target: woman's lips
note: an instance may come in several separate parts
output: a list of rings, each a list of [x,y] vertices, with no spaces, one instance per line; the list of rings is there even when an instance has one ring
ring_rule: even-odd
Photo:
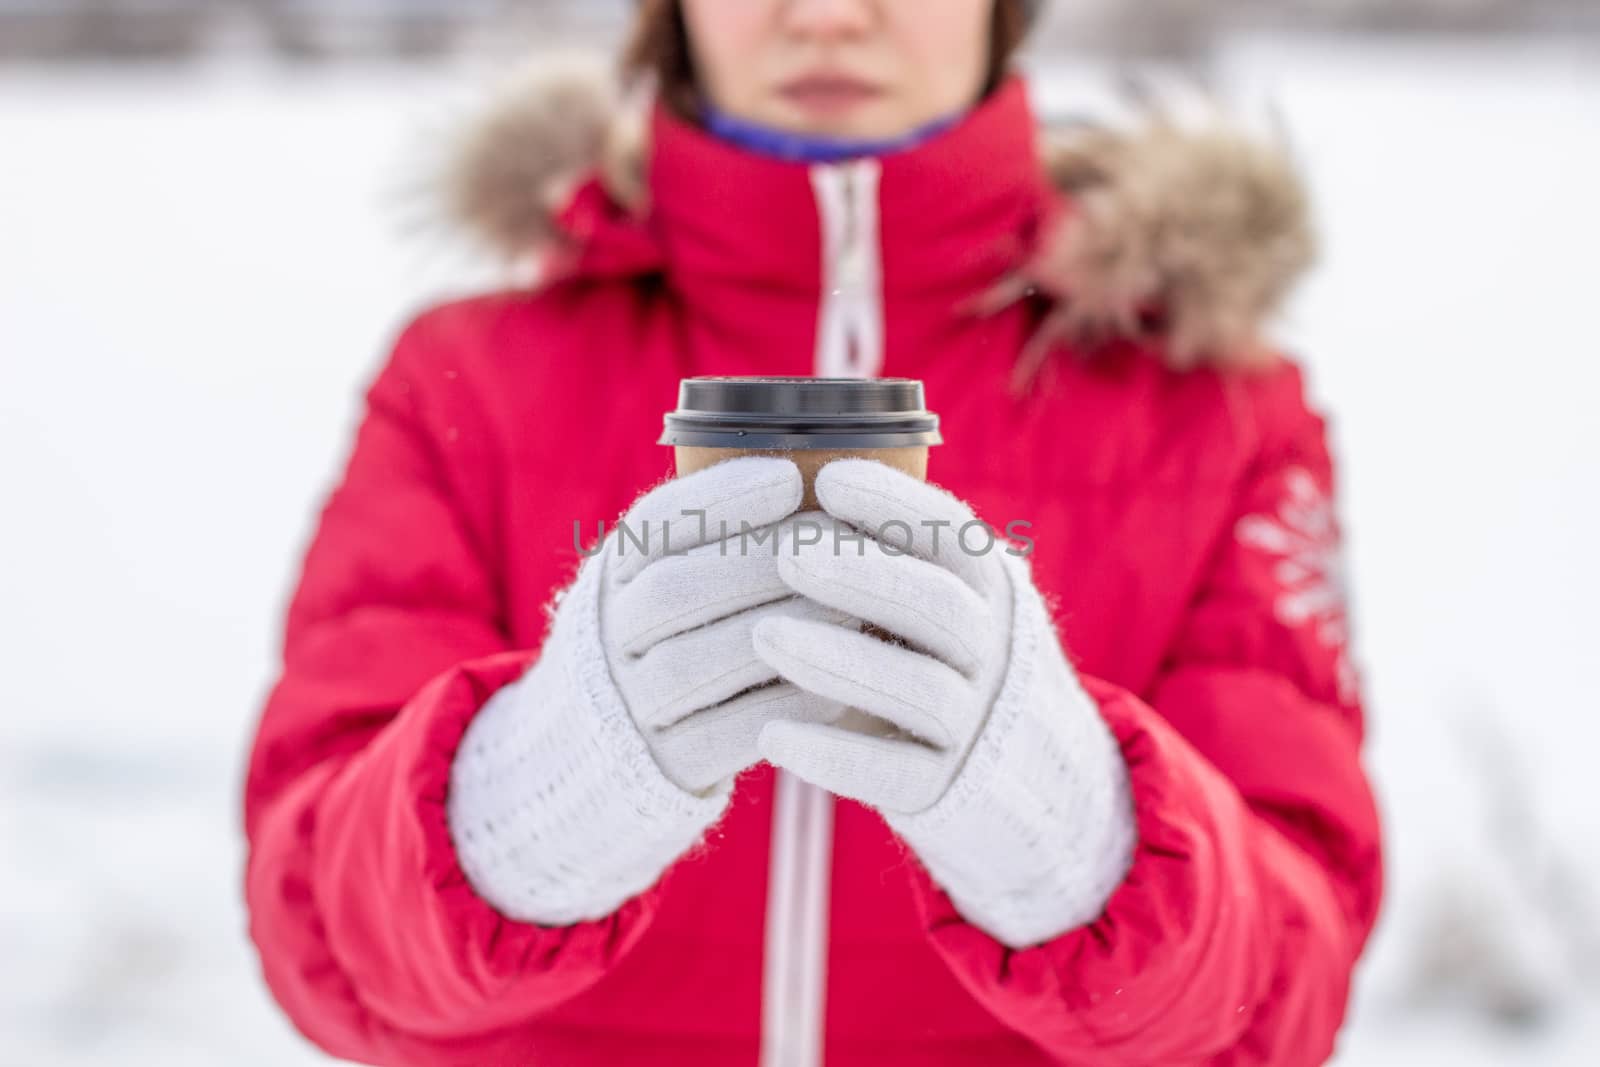
[[[806,112],[816,115],[836,115],[878,97],[883,91],[871,83],[848,77],[831,75],[814,75],[796,79],[781,86],[780,93],[788,101]]]

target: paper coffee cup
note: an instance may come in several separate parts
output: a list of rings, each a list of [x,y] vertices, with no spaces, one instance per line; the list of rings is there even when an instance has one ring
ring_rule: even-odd
[[[926,479],[930,446],[942,443],[937,415],[926,410],[921,381],[900,378],[874,379],[787,377],[698,377],[681,380],[677,410],[664,416],[664,431],[657,443],[675,447],[676,471],[680,477],[740,455],[783,455],[798,464],[806,485],[801,510],[815,509],[814,478],[825,462],[844,457],[862,457],[882,462],[919,479]]]

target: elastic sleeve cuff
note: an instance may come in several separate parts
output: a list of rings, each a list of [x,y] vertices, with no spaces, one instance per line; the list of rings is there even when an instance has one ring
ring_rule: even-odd
[[[1042,943],[1096,919],[1132,864],[1137,835],[1128,771],[1112,733],[1059,648],[1049,615],[1022,562],[1007,556],[1014,602],[1012,663],[987,724],[949,790],[932,807],[911,815],[885,813],[886,822],[915,852],[964,917],[1013,949]]]
[[[669,866],[691,849],[726,810],[733,788],[730,780],[699,796],[670,781],[656,764],[611,679],[599,638],[597,567],[585,566],[569,590],[539,657],[527,673],[489,698],[468,728],[452,765],[447,817],[461,867],[477,893],[503,915],[524,922],[561,926],[603,917],[655,883]]]

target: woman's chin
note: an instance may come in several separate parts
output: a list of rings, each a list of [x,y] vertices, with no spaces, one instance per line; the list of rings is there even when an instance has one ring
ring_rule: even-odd
[[[803,135],[854,140],[888,140],[907,132],[915,125],[896,121],[884,108],[870,101],[843,106],[802,106],[786,103],[772,109],[768,124],[789,132]]]

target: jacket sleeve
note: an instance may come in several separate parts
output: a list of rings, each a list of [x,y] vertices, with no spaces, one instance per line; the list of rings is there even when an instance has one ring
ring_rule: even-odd
[[[1300,368],[1288,360],[1253,384],[1260,443],[1232,514],[1151,689],[1141,696],[1092,675],[1081,678],[1117,737],[1130,776],[1139,838],[1132,867],[1097,919],[1040,945],[1009,949],[963,919],[924,868],[911,865],[916,901],[932,944],[965,986],[1007,1024],[1069,1064],[1318,1064],[1329,1058],[1345,1009],[1351,972],[1376,918],[1381,880],[1379,828],[1374,801],[1360,759],[1364,716],[1359,681],[1351,664],[1333,470],[1323,417],[1306,406]]]
[[[538,650],[509,648],[486,526],[461,505],[442,451],[466,436],[449,432],[464,412],[430,412],[428,393],[454,372],[428,364],[449,348],[433,313],[409,327],[365,393],[365,409],[341,479],[324,502],[287,615],[280,674],[269,692],[250,756],[245,803],[249,924],[268,986],[292,1020],[313,1041],[334,1055],[366,1062],[498,1062],[497,1041],[514,1048],[518,1027],[590,985],[634,945],[653,913],[659,885],[631,898],[608,916],[564,926],[519,923],[500,916],[471,890],[453,850],[444,807],[453,754],[480,705],[530,667]],[[436,403],[459,404],[460,388]]]

